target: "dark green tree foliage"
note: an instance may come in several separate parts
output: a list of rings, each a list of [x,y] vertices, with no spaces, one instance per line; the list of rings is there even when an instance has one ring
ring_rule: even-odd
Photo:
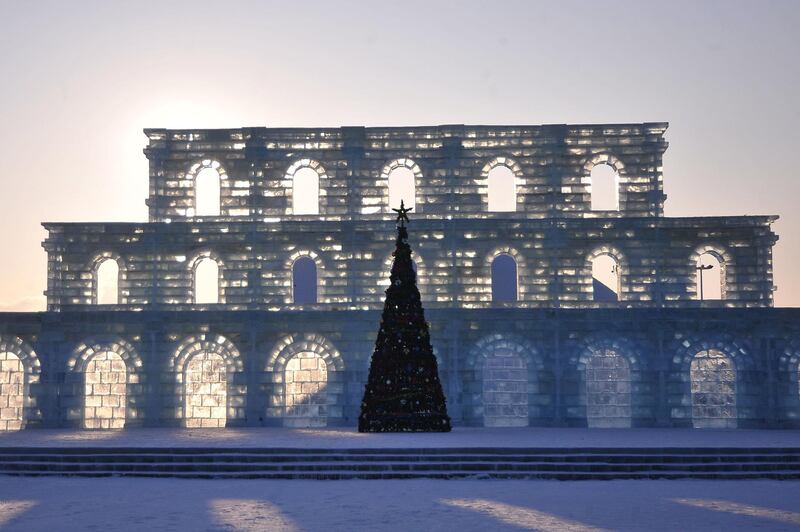
[[[404,223],[406,210],[401,203],[398,219],[398,233],[391,274],[391,283],[386,292],[386,299],[361,408],[359,432],[400,432],[407,431],[446,432],[451,430],[450,420],[446,410],[446,403],[438,373],[437,362],[432,350],[428,325],[425,319],[412,262],[407,230]]]

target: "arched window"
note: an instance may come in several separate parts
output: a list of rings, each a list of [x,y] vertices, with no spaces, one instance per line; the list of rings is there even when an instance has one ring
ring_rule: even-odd
[[[118,284],[119,276],[119,266],[116,260],[109,258],[105,258],[97,266],[95,274],[96,290],[96,304],[102,304],[114,305],[119,303],[119,288]]]
[[[311,352],[297,354],[288,361],[284,375],[285,389],[285,407],[284,426],[291,427],[326,427],[328,414],[327,387],[328,377],[326,363],[319,354]]]
[[[404,166],[399,166],[392,169],[388,175],[389,197],[390,208],[400,208],[401,199],[406,207],[415,207],[415,175],[411,168]]]
[[[502,165],[497,165],[489,171],[487,179],[488,183],[488,210],[491,212],[514,212],[516,209],[516,177],[513,172],[508,166]]]
[[[496,303],[513,302],[517,301],[518,297],[517,276],[517,264],[513,257],[509,254],[503,253],[494,258],[491,267],[492,291],[492,301]]]
[[[87,363],[84,373],[84,408],[83,427],[89,429],[119,429],[124,428],[126,417],[127,385],[127,369],[125,363],[118,353],[107,351],[95,354]]]
[[[593,353],[586,364],[587,420],[589,428],[631,428],[631,375],[629,363],[626,358],[611,350],[604,350]]]
[[[227,416],[227,375],[225,362],[222,356],[216,353],[200,352],[191,357],[186,364],[184,375],[184,427],[225,427]]]
[[[220,192],[221,181],[219,171],[213,167],[206,166],[201,169],[195,177],[195,216],[219,216],[221,207]]]
[[[691,361],[690,371],[693,427],[698,428],[737,428],[736,381],[736,369],[732,359],[719,350],[709,349],[698,352]]]
[[[195,304],[215,304],[219,303],[219,267],[216,261],[209,257],[204,257],[198,261],[194,267],[193,291]]]
[[[613,166],[606,164],[597,164],[592,168],[590,176],[591,182],[591,209],[595,211],[619,211],[619,177]]]
[[[618,262],[614,257],[607,253],[603,253],[592,258],[592,289],[593,301],[602,302],[615,302],[620,300],[620,275]]]
[[[296,304],[313,304],[317,303],[317,269],[314,260],[309,257],[300,257],[292,264],[292,274],[293,302]]]
[[[25,378],[24,367],[19,357],[11,352],[0,352],[0,407],[0,430],[20,430],[23,425],[23,415]]]
[[[306,166],[297,170],[292,177],[292,210],[293,214],[302,215],[314,215],[319,214],[319,173],[313,168]]]
[[[524,359],[509,349],[495,349],[485,360],[482,373],[483,418],[485,427],[523,427],[529,425],[528,412],[529,407],[528,394],[528,380],[527,365]]]
[[[697,290],[696,297],[700,300],[719,300],[724,299],[725,289],[724,264],[720,256],[716,253],[708,251],[699,256],[696,266],[696,280]]]

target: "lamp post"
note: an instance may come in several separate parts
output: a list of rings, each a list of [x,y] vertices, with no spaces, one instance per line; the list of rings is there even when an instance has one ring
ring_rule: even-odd
[[[713,269],[714,265],[707,265],[699,264],[696,266],[696,270],[699,271],[699,276],[700,280],[699,284],[700,290],[700,299],[701,303],[704,299],[703,288],[703,272],[708,270]]]

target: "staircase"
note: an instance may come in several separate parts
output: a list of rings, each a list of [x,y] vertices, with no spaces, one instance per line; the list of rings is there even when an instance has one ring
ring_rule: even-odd
[[[630,479],[800,479],[800,448],[578,448],[572,449],[494,448],[365,449],[229,448],[0,448],[0,474],[17,476],[144,477],[258,479],[408,479],[429,478],[593,480]]]

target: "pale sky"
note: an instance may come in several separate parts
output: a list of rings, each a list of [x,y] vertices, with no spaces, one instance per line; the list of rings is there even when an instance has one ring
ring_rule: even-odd
[[[800,252],[800,184],[797,157],[800,135],[800,1],[647,2],[640,0],[612,2],[486,2],[201,2],[33,2],[0,0],[0,160],[0,310],[45,310],[46,269],[41,221],[146,221],[147,161],[142,153],[145,127],[204,128],[253,126],[294,127],[369,125],[604,123],[670,121],[664,171],[667,216],[778,214],[782,219],[773,227],[781,238],[775,249],[776,305],[800,307],[800,284],[796,275]]]

